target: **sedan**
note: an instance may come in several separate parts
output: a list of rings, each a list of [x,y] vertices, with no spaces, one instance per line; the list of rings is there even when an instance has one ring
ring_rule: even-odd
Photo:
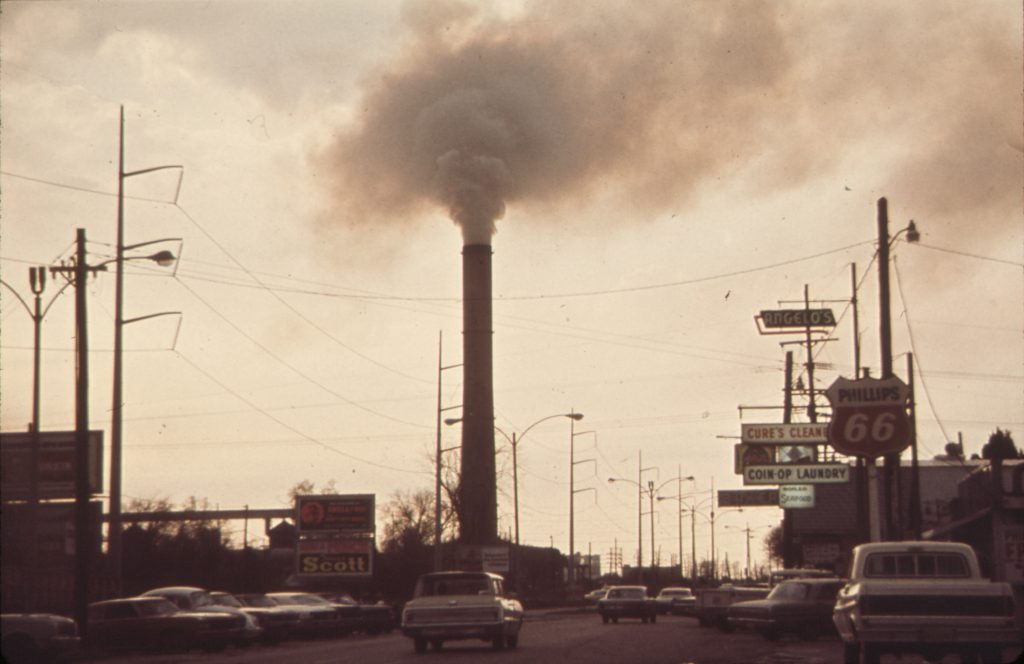
[[[822,578],[785,581],[776,586],[765,599],[739,602],[728,607],[728,625],[753,629],[769,640],[775,640],[785,633],[795,634],[805,639],[811,640],[822,634],[836,634],[832,619],[833,608],[839,591],[845,584],[845,580],[838,578]]]
[[[238,597],[226,592],[214,591],[209,594],[217,606],[238,609],[254,618],[262,630],[261,640],[265,644],[275,644],[287,638],[297,635],[302,616],[299,611],[288,607],[278,606],[271,601],[269,606],[251,606],[242,603]]]
[[[137,597],[96,602],[88,606],[88,641],[91,645],[108,648],[132,648],[162,651],[183,651],[192,648],[200,648],[213,652],[222,650],[230,643],[238,639],[245,629],[245,621],[242,616],[216,611],[182,611],[169,600],[159,597]]]
[[[684,587],[669,587],[662,590],[655,599],[659,613],[664,614],[671,613],[675,615],[692,615],[696,599],[690,588]]]
[[[612,622],[617,623],[620,618],[638,618],[644,623],[657,621],[657,605],[653,598],[648,597],[646,586],[611,586],[605,596],[598,601],[597,609],[604,623]]]

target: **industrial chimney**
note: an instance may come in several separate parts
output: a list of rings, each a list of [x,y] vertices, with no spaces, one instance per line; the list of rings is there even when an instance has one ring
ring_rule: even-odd
[[[463,372],[463,397],[461,479],[461,497],[462,507],[461,540],[463,544],[474,545],[492,544],[497,541],[497,512],[495,458],[492,346],[491,258],[492,252],[490,244],[466,244],[463,249]]]

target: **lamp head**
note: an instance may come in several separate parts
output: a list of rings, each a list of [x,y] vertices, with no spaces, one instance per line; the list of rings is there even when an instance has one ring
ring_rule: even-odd
[[[462,418],[446,418],[445,420],[444,418],[444,423],[449,426],[453,425],[457,423],[462,422]]]
[[[920,235],[913,220],[910,220],[906,230],[907,230],[906,239],[908,243],[917,243],[920,239]]]
[[[567,414],[566,416],[576,421],[579,421],[583,419],[584,415],[581,413],[572,412],[574,413]]]
[[[146,257],[162,266],[168,266],[173,265],[176,260],[175,255],[169,250],[163,250]]]

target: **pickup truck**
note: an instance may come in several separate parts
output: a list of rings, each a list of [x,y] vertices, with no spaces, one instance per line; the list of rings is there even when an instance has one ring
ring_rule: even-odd
[[[424,574],[417,582],[413,598],[403,608],[401,626],[402,632],[412,639],[416,653],[425,653],[429,644],[436,651],[440,651],[446,641],[474,639],[491,642],[495,650],[517,647],[524,616],[522,604],[513,596],[506,593],[503,578],[499,575],[483,572],[453,571]]]
[[[854,548],[849,581],[838,595],[833,612],[833,621],[844,643],[844,661],[848,664],[877,663],[885,653],[896,655],[915,653],[930,661],[940,659],[950,654],[959,656],[963,662],[1003,662],[1012,648],[1020,648],[1021,636],[1015,628],[1014,601],[1009,583],[991,581],[982,577],[975,552],[968,544],[950,542],[908,541],[863,544]]]

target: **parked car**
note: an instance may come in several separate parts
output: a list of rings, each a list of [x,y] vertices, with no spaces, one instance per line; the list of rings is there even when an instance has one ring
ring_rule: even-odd
[[[107,600],[94,603],[88,606],[88,644],[102,648],[135,649],[162,651],[183,651],[197,647],[212,652],[222,650],[241,636],[246,628],[243,615],[218,611],[182,611],[168,599],[152,596]]]
[[[369,603],[360,602],[347,593],[319,593],[320,596],[335,605],[352,626],[352,631],[374,634],[390,632],[395,626],[394,608],[385,602]]]
[[[271,601],[269,606],[251,606],[244,604],[234,595],[226,592],[214,591],[209,594],[216,605],[238,609],[253,617],[262,630],[261,641],[266,644],[274,644],[297,635],[302,616],[298,610],[288,607],[278,606]]]
[[[4,661],[10,664],[18,664],[42,661],[59,661],[64,657],[73,655],[79,647],[79,639],[77,626],[74,620],[60,615],[44,613],[18,614],[0,614],[0,631],[2,635],[0,642],[0,650]]]
[[[524,617],[523,607],[519,601],[505,593],[503,578],[496,574],[481,572],[453,572],[432,573],[421,576],[416,583],[413,599],[406,603],[402,615],[402,632],[412,639],[416,653],[426,652],[429,643],[435,650],[441,650],[446,640],[478,639],[491,642],[495,650],[517,647]]]
[[[208,591],[201,588],[186,586],[175,586],[158,588],[146,591],[139,596],[146,597],[162,597],[171,601],[182,611],[222,612],[242,617],[245,623],[244,630],[236,639],[235,644],[244,647],[250,645],[262,637],[262,629],[252,616],[237,608],[217,605]]]
[[[279,605],[293,607],[298,606],[310,612],[318,635],[327,636],[339,636],[352,631],[353,616],[347,615],[348,611],[315,594],[296,591],[268,592],[267,596]]]
[[[297,604],[289,597],[290,593],[274,593],[277,597],[264,594],[242,594],[236,596],[243,605],[250,607],[277,607],[296,611],[300,617],[295,633],[297,637],[316,637],[340,634],[339,616],[332,606],[315,603],[311,605],[307,604]]]
[[[584,600],[589,603],[596,605],[599,600],[604,597],[607,592],[608,588],[604,587],[602,588],[593,590],[589,592],[584,595]]]
[[[597,609],[604,623],[612,622],[617,623],[620,618],[638,618],[644,623],[657,621],[657,604],[653,598],[648,597],[646,587],[641,585],[631,586],[611,586],[604,597],[598,601]]]
[[[688,587],[669,587],[661,590],[655,599],[657,606],[658,613],[663,614],[671,613],[677,615],[692,615],[693,607],[696,601],[696,597]]]
[[[819,578],[784,581],[775,587],[765,599],[737,602],[728,607],[728,621],[731,626],[753,629],[769,640],[775,640],[785,633],[794,634],[809,640],[824,634],[837,635],[832,620],[833,607],[840,589],[845,585],[845,580],[838,578]]]

